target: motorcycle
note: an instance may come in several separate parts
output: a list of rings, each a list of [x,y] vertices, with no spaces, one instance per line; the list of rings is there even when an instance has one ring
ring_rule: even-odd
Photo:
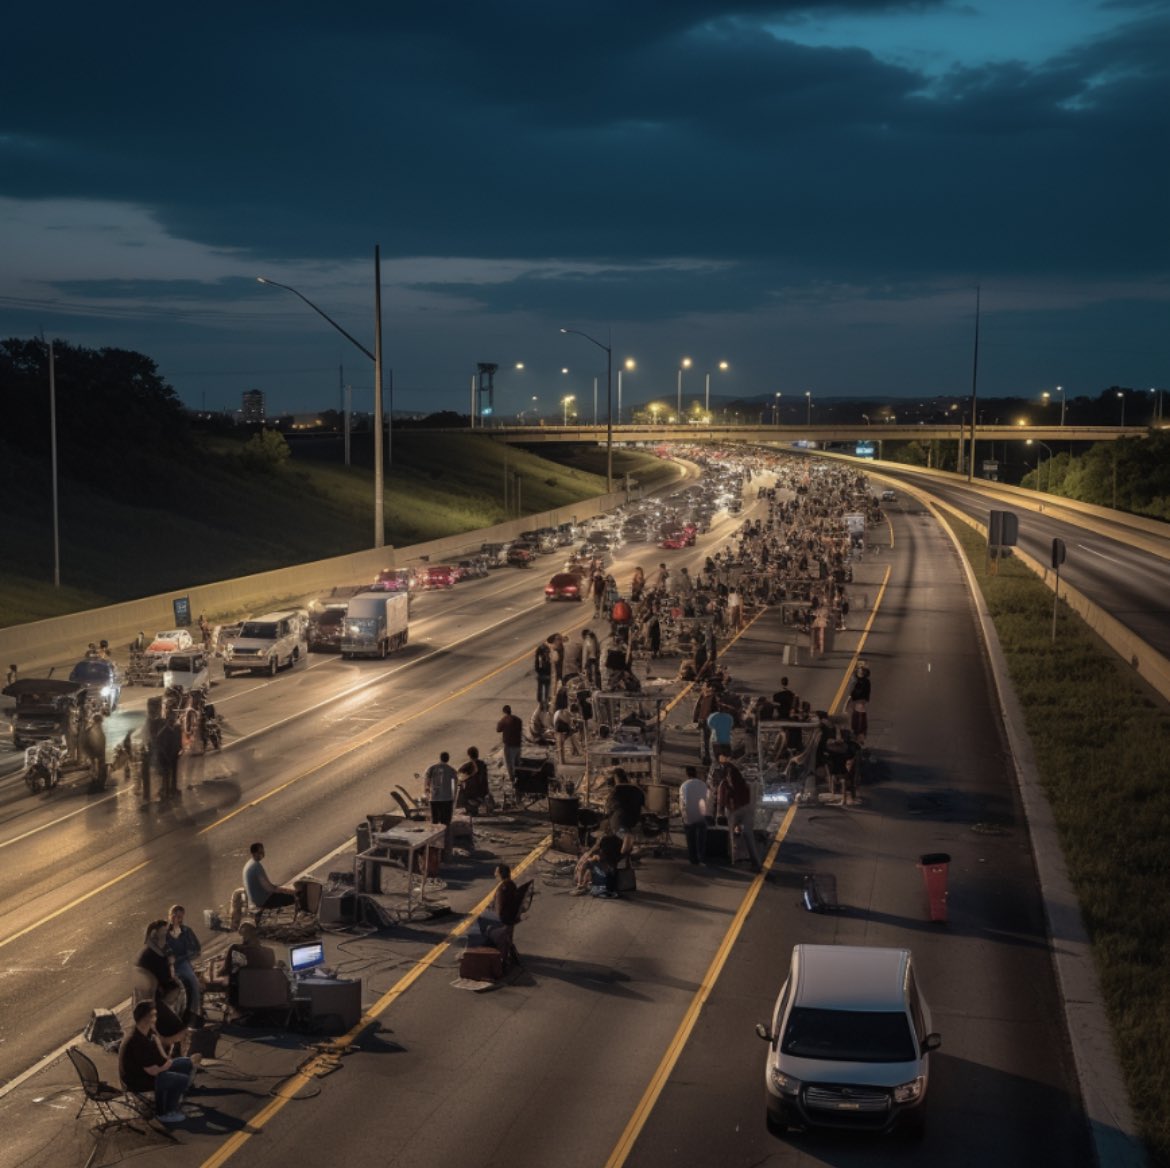
[[[50,790],[58,784],[60,777],[60,769],[64,754],[62,748],[52,741],[42,741],[27,748],[25,752],[25,769],[24,778],[31,792],[35,794]]]
[[[213,703],[204,702],[202,710],[203,714],[202,729],[205,748],[208,744],[217,751],[221,748],[222,738],[222,728]]]

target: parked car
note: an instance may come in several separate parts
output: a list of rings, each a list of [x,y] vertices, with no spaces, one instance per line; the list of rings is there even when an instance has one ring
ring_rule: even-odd
[[[171,653],[193,647],[193,639],[187,630],[181,628],[157,632],[145,651],[146,657],[153,663],[155,668],[164,669]]]
[[[765,1063],[765,1091],[768,1126],[780,1134],[790,1126],[814,1126],[885,1132],[896,1126],[921,1127],[929,1075],[929,1054],[941,1045],[941,1037],[931,1029],[931,1015],[919,988],[910,950],[863,946],[797,944],[793,949],[787,976],[775,1004],[771,1025],[757,1024],[757,1034],[770,1044]]]
[[[583,599],[581,581],[581,577],[576,574],[567,572],[554,575],[545,587],[545,597],[547,601],[560,600],[580,601]]]
[[[329,600],[316,602],[310,611],[307,637],[309,652],[339,651],[340,647],[344,620],[349,602]],[[379,589],[383,591],[396,591],[393,589]]]
[[[526,542],[514,542],[507,552],[507,564],[518,567],[530,567],[535,559],[536,553],[533,545]]]
[[[417,579],[415,570],[410,568],[394,568],[381,571],[369,589],[370,591],[413,592],[417,587]]]
[[[477,555],[468,558],[459,560],[456,565],[459,580],[482,578],[488,576],[488,569],[485,557]]]
[[[575,542],[578,532],[578,527],[576,523],[572,522],[568,522],[557,525],[556,532],[556,539],[559,547],[565,547],[570,546]]]
[[[167,668],[164,672],[164,686],[184,690],[202,690],[205,694],[210,688],[210,672],[207,657],[202,648],[192,648],[171,655]]]
[[[427,565],[419,570],[417,576],[419,589],[425,591],[452,588],[457,580],[457,573],[455,567],[449,564],[438,564],[436,565]]]
[[[658,546],[663,549],[674,550],[682,549],[688,546],[688,541],[686,536],[683,531],[679,530],[667,534],[658,542]]]
[[[896,501],[897,497],[895,490],[887,488],[882,491],[880,497],[882,502],[889,502]]]
[[[230,677],[241,672],[265,671],[273,677],[282,665],[291,666],[308,654],[307,637],[308,614],[304,610],[296,609],[271,613],[251,618],[242,624],[238,635],[224,647],[224,675]]]
[[[68,736],[76,733],[82,722],[88,698],[86,685],[61,679],[23,678],[12,683],[0,691],[4,696],[13,698],[16,704],[10,715],[14,748],[21,749],[38,742],[49,741],[64,745]]]
[[[481,547],[481,554],[484,558],[488,568],[493,569],[505,566],[507,562],[507,554],[511,546],[509,542],[503,543],[484,543]]]
[[[120,695],[121,685],[118,670],[112,661],[99,657],[88,657],[78,662],[72,669],[67,680],[84,686],[92,707],[100,709],[105,716],[111,713],[117,708]]]

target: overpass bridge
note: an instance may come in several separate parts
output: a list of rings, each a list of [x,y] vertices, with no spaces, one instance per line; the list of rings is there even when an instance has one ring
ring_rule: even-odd
[[[790,444],[802,441],[823,444],[919,440],[970,441],[970,428],[956,423],[796,425],[784,424],[661,424],[625,424],[612,426],[614,441],[625,443],[691,442],[721,444],[741,442]],[[1050,443],[1087,443],[1145,436],[1149,431],[1143,426],[977,425],[974,431],[978,442],[1035,440]],[[503,442],[528,445],[571,442],[606,443],[607,425],[538,425],[483,427],[485,433]]]

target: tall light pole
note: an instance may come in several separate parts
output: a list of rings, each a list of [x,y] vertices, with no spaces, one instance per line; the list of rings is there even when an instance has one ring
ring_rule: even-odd
[[[1051,464],[1053,457],[1051,448],[1045,443],[1040,440],[1030,438],[1026,440],[1026,445],[1036,444],[1044,449],[1047,455],[1046,461],[1048,466],[1048,486],[1050,492],[1051,490]],[[1038,466],[1037,473],[1037,489],[1043,491],[1042,469]]]
[[[591,336],[575,329],[561,328],[562,334],[571,335],[579,335],[599,348],[605,351],[607,359],[607,390],[606,403],[607,433],[607,493],[611,493],[613,489],[612,456],[612,446],[613,426],[611,384],[612,370],[612,344],[607,345],[602,343]],[[628,368],[633,368],[633,361],[629,359],[626,363]],[[619,371],[619,388],[620,386],[620,369]]]
[[[1154,396],[1154,408],[1151,421],[1151,425],[1155,425],[1162,420],[1163,413],[1162,396],[1162,389],[1151,386],[1150,391]]]
[[[55,588],[60,588],[60,555],[57,445],[55,366],[55,354],[52,342],[48,342],[49,401],[50,407],[51,474],[52,480],[53,542],[53,583]]]
[[[258,282],[291,292],[325,320],[371,360],[374,364],[374,548],[384,547],[384,502],[382,366],[382,328],[380,262],[380,245],[375,245],[375,351],[372,353],[326,313],[295,288],[263,277],[257,277]]]
[[[1116,394],[1117,398],[1120,399],[1121,405],[1120,426],[1125,427],[1125,396],[1124,391],[1119,390]]]
[[[575,399],[575,395],[570,394],[562,397],[563,417],[563,425],[568,426],[568,416],[569,406]]]
[[[779,424],[779,415],[780,403],[782,396],[782,392],[775,392],[775,400],[773,409],[774,413],[774,424],[778,426]]]
[[[1054,391],[1060,395],[1060,419],[1059,424],[1064,427],[1065,421],[1065,392],[1063,386],[1057,386]],[[1050,400],[1051,395],[1048,391],[1044,391],[1041,396],[1045,399],[1046,403]]]
[[[811,428],[812,391],[805,391],[807,410],[806,425]]]
[[[637,366],[633,358],[627,358],[618,370],[617,381],[617,420],[618,424],[622,424],[622,384],[623,370],[633,371]]]
[[[705,386],[704,413],[710,413],[710,392],[711,374],[708,370],[705,375]],[[729,368],[729,364],[726,360],[718,362],[718,367],[721,372],[726,372]]]
[[[684,369],[690,368],[692,364],[690,357],[683,357],[678,370],[677,385],[677,415],[681,417],[682,413],[682,382]]]

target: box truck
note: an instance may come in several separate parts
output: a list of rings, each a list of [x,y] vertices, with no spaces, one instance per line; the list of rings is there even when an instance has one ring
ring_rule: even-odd
[[[343,657],[368,656],[383,657],[407,643],[408,633],[409,595],[380,591],[357,594],[349,600],[339,647]]]

